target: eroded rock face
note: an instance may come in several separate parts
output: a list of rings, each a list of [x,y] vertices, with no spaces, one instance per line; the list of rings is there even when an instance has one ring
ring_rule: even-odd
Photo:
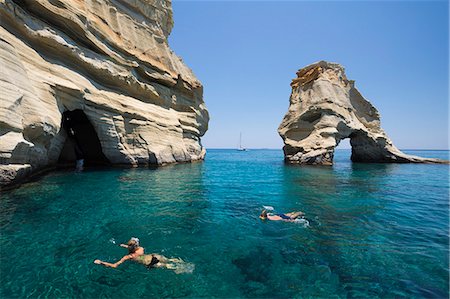
[[[435,159],[428,159],[407,155],[396,148],[380,126],[380,116],[376,108],[371,105],[360,93],[355,87],[353,81],[347,79],[343,67],[339,64],[320,61],[297,71],[297,78],[292,81],[292,93],[290,99],[290,106],[288,111],[279,127],[278,131],[285,144],[284,148],[285,161],[289,163],[329,165],[333,163],[334,149],[342,139],[349,138],[352,149],[351,160],[355,162],[396,162],[400,163],[417,162],[444,163],[448,162]]]
[[[100,142],[103,153],[109,162],[135,165],[142,164],[160,164],[192,161],[202,159],[206,153],[199,140],[207,129],[209,118],[203,99],[202,86],[191,71],[169,47],[167,40],[173,25],[171,0],[84,0],[0,0],[0,186],[56,163],[61,156],[70,157],[70,141],[62,125],[62,114],[67,111],[81,110],[87,117],[94,128]]]

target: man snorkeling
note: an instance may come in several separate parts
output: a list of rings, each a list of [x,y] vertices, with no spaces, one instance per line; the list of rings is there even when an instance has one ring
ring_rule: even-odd
[[[268,213],[266,209],[264,209],[261,213],[259,217],[259,218],[263,220],[280,221],[294,221],[297,219],[303,218],[304,214],[304,213],[300,211],[298,212],[294,211],[294,212],[278,214]]]
[[[173,270],[177,273],[188,272],[182,270],[186,268],[181,265],[185,264],[183,260],[179,258],[167,258],[159,254],[152,253],[152,254],[144,254],[144,248],[140,246],[140,242],[138,238],[133,237],[125,244],[118,245],[128,249],[128,254],[124,256],[118,261],[114,263],[110,263],[102,261],[97,258],[93,263],[103,265],[109,267],[115,268],[127,260],[131,260],[140,263],[144,265],[148,268],[164,268]]]

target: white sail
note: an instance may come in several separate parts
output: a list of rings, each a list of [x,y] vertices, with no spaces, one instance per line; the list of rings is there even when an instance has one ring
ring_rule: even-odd
[[[240,135],[239,144],[238,151],[246,151],[247,149],[243,147],[242,146],[242,134],[240,131]]]

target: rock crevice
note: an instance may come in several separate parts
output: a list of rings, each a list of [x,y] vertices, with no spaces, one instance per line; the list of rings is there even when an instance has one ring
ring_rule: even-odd
[[[284,153],[286,162],[294,164],[308,164],[329,165],[333,163],[334,150],[342,139],[349,138],[352,149],[351,160],[355,162],[404,163],[449,163],[436,159],[430,159],[407,155],[397,149],[381,127],[379,113],[375,107],[361,95],[355,86],[354,81],[347,79],[344,69],[341,65],[324,61],[320,61],[299,70],[295,79],[291,83],[292,90],[289,109],[279,127],[278,131],[284,142]]]

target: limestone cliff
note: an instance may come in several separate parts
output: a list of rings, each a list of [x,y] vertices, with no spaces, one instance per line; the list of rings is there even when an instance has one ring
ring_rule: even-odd
[[[78,142],[85,158],[95,163],[97,157],[101,157],[100,162],[138,165],[193,161],[203,159],[205,152],[199,139],[207,129],[209,117],[204,103],[202,86],[191,71],[169,47],[167,39],[173,25],[171,0],[0,0],[0,185],[8,183],[62,161],[74,160],[74,143]],[[75,136],[79,139],[70,138],[62,126],[63,115],[75,122]]]
[[[333,163],[334,149],[342,139],[349,138],[352,149],[351,160],[355,162],[396,162],[401,163],[414,162],[418,163],[423,162],[437,163],[446,162],[435,159],[428,159],[407,155],[396,148],[380,126],[380,116],[376,108],[371,105],[360,93],[355,87],[353,81],[347,79],[343,67],[339,64],[320,61],[297,71],[297,78],[291,82],[292,90],[289,109],[278,129],[280,135],[283,139],[285,144],[284,148],[285,161],[289,163],[329,165]]]

